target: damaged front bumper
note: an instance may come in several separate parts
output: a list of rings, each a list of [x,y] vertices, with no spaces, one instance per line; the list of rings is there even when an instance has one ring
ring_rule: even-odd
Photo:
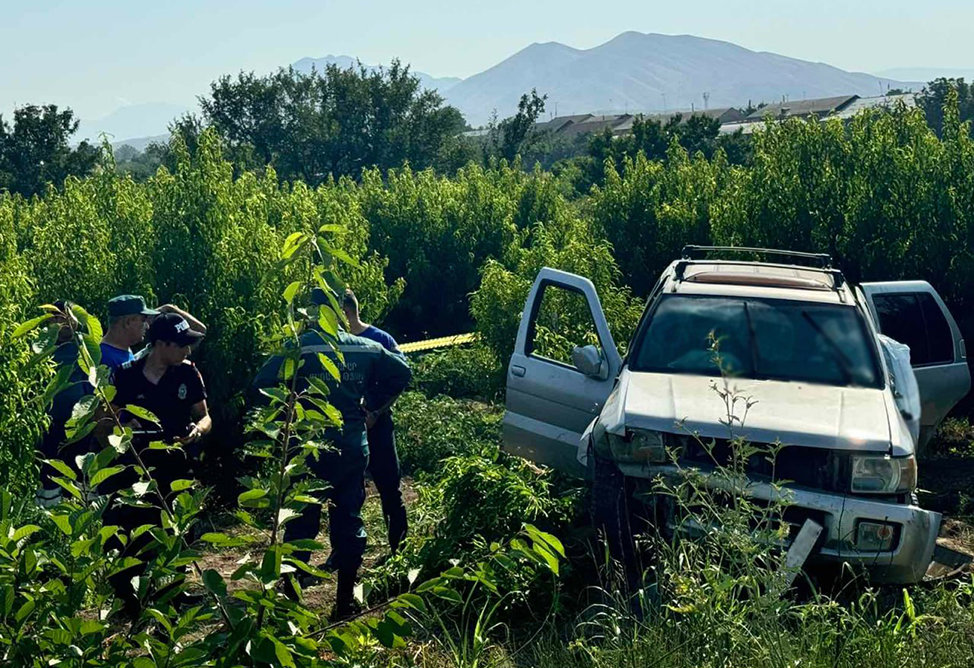
[[[912,505],[896,503],[892,501],[829,493],[797,487],[780,488],[766,483],[751,481],[746,489],[753,499],[765,502],[784,502],[787,506],[783,519],[799,528],[805,519],[812,519],[824,527],[817,546],[809,559],[809,563],[847,563],[865,568],[873,582],[907,584],[922,580],[932,559],[941,522],[941,514]],[[661,476],[669,478],[679,476],[681,469],[672,465],[656,465],[616,463],[624,474],[636,478],[651,479]],[[876,549],[877,535],[882,536],[882,548]]]

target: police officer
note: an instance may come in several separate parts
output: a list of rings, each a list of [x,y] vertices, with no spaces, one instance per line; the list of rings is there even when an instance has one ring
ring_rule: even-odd
[[[407,514],[401,491],[401,473],[395,441],[395,435],[390,403],[370,395],[366,396],[369,455],[368,471],[380,496],[383,514],[387,526],[390,551],[395,554],[407,533]],[[342,306],[352,334],[377,342],[388,351],[405,359],[394,338],[387,332],[361,320],[359,303],[354,293],[349,288],[345,292]]]
[[[148,410],[160,420],[157,425],[145,425],[160,431],[163,440],[174,444],[187,445],[194,444],[210,431],[213,424],[207,408],[205,386],[199,371],[188,358],[192,348],[204,335],[191,328],[187,320],[179,314],[171,312],[157,316],[149,328],[147,337],[150,347],[147,354],[124,363],[115,375],[116,398],[112,402],[119,406],[134,405]]]
[[[328,400],[342,413],[343,427],[327,431],[324,438],[334,447],[320,453],[318,459],[308,458],[307,463],[313,474],[329,483],[329,489],[322,494],[332,502],[329,511],[329,536],[332,552],[331,561],[337,572],[337,592],[333,617],[340,620],[354,613],[354,587],[366,545],[366,535],[361,513],[365,497],[364,477],[369,457],[366,423],[367,414],[362,401],[368,393],[375,401],[391,403],[407,386],[411,378],[411,371],[403,359],[389,352],[375,342],[339,330],[336,343],[345,361],[340,362],[321,332],[311,329],[301,336],[302,377],[319,376],[332,386]],[[321,505],[310,504],[285,527],[285,541],[315,538],[320,530]],[[283,357],[274,355],[261,369],[254,383],[256,388],[277,387]],[[318,360],[318,353],[326,355],[341,368],[341,382],[336,384]],[[321,308],[329,308],[325,292],[315,289],[311,302]],[[309,552],[294,555],[306,562],[311,558]],[[295,598],[297,594],[289,585],[287,594]],[[307,385],[305,380],[297,389],[304,390]]]
[[[135,359],[131,348],[142,342],[151,321],[161,314],[175,314],[183,318],[188,324],[191,330],[203,336],[207,331],[204,324],[187,312],[171,304],[166,304],[156,309],[148,308],[142,295],[126,295],[118,295],[108,301],[109,326],[101,342],[102,364],[106,365],[113,373],[124,364]]]
[[[193,452],[200,439],[210,431],[212,424],[206,401],[206,390],[200,373],[188,358],[191,349],[204,335],[192,329],[186,319],[176,313],[166,313],[155,318],[147,330],[148,352],[123,364],[114,374],[116,393],[112,403],[122,414],[122,421],[134,429],[132,446],[151,473],[163,498],[169,496],[173,480],[190,477],[187,471],[195,458]],[[152,558],[153,548],[146,549],[152,538],[147,531],[123,546],[117,541],[110,546],[122,549],[123,556],[133,556],[143,562],[112,575],[109,579],[127,614],[136,615],[141,604],[130,583],[133,577],[144,571],[144,561]],[[157,525],[161,522],[161,507],[137,507],[116,503],[114,498],[104,516],[104,524],[120,526],[126,533],[144,524]],[[111,486],[105,492],[115,492],[136,482],[138,477],[131,468],[109,479]],[[132,404],[150,412],[158,419],[158,423],[148,423],[127,414],[124,408]],[[184,451],[152,449],[147,447],[152,440],[183,445]],[[121,459],[121,463],[132,465],[136,463],[134,456],[127,452]],[[147,497],[150,503],[156,503],[155,497]]]

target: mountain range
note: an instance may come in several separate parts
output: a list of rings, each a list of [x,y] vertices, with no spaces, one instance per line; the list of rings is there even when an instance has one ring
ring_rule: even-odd
[[[515,113],[521,95],[533,89],[547,96],[546,116],[608,112],[652,112],[733,106],[854,94],[869,96],[884,94],[889,88],[920,90],[929,75],[941,70],[915,68],[895,70],[899,77],[849,72],[824,63],[805,61],[768,52],[755,51],[724,41],[685,35],[667,35],[626,32],[594,48],[579,49],[556,42],[534,43],[484,71],[467,78],[437,77],[414,70],[424,87],[437,90],[448,103],[457,107],[473,127],[486,123],[495,111],[502,118]],[[117,140],[163,134],[170,120],[189,109],[171,103],[126,106],[98,121],[84,121],[77,137],[97,140],[98,132],[110,132]],[[304,57],[291,66],[304,73],[331,64],[347,69],[359,61],[347,55],[329,55],[322,58]],[[365,64],[372,71],[378,66]]]
[[[918,88],[922,85],[847,71],[822,63],[809,62],[772,53],[752,51],[732,43],[686,35],[668,35],[627,32],[591,49],[576,49],[557,42],[534,43],[487,70],[470,77],[450,88],[446,94],[447,101],[460,109],[472,126],[485,122],[495,108],[500,118],[515,113],[520,96],[533,88],[548,96],[546,111],[554,115],[627,110],[649,112],[708,107],[747,106],[748,102],[775,102],[784,99],[811,99],[845,94],[882,95],[889,88]]]

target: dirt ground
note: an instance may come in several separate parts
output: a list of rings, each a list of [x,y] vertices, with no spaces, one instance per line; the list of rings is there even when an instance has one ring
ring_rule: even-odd
[[[388,540],[379,497],[373,483],[368,480],[366,501],[363,510],[363,517],[368,535],[368,541],[362,571],[365,572],[389,553]],[[232,581],[230,577],[248,553],[258,553],[262,546],[258,543],[246,548],[233,548],[204,553],[199,563],[202,570],[213,569],[223,575],[230,592],[253,585],[244,580]],[[305,589],[303,593],[305,604],[312,609],[329,611],[335,600],[335,578],[331,577]],[[322,530],[317,539],[327,548],[312,553],[311,564],[319,567],[328,557],[327,519],[323,517]],[[244,525],[236,524],[225,528],[215,527],[203,527],[204,531],[220,531],[232,536],[257,532]],[[405,478],[402,483],[402,492],[407,509],[411,507],[417,496],[411,480]]]

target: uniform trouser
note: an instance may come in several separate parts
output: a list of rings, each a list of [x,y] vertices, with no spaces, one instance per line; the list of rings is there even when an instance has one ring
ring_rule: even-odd
[[[119,560],[131,557],[137,559],[139,563],[121,570],[109,576],[108,580],[116,595],[123,603],[123,608],[130,614],[137,614],[141,605],[131,579],[144,573],[148,562],[155,558],[157,551],[157,546],[150,546],[154,539],[149,532],[144,532],[134,540],[130,539],[124,547],[115,535],[106,542],[106,548],[120,550]],[[159,526],[161,519],[161,509],[155,506],[147,507],[136,507],[119,504],[114,495],[103,515],[103,525],[108,526],[118,526],[121,533],[127,536],[135,529],[146,524]]]
[[[369,454],[369,463],[368,470],[380,496],[383,514],[387,526],[390,549],[394,554],[407,533],[407,514],[401,492],[401,471],[396,448],[394,427],[391,417],[387,414],[382,416],[368,432]]]
[[[141,501],[150,505],[142,508],[119,503],[117,489],[127,488],[138,481],[138,476],[130,469],[109,479],[112,496],[102,518],[104,526],[118,526],[122,534],[129,536],[131,532],[143,525],[161,526],[162,510],[154,493],[144,496]],[[145,532],[125,545],[113,535],[106,543],[107,549],[120,549],[120,558],[133,557],[141,562],[109,576],[109,582],[118,598],[122,600],[125,609],[132,615],[139,610],[140,602],[131,581],[145,572],[148,562],[156,557],[158,548],[149,532]],[[184,474],[188,466],[180,453],[144,450],[142,454],[142,461],[153,470],[153,477],[163,495],[168,497],[172,481]],[[115,463],[131,465],[135,463],[134,457],[126,453]],[[160,595],[169,590],[168,585],[156,594]],[[185,567],[177,569],[183,571]]]
[[[364,477],[369,457],[358,445],[347,448],[321,452],[317,461],[308,456],[307,463],[313,474],[328,483],[331,487],[321,493],[322,500],[330,500],[329,517],[329,538],[332,550],[332,562],[339,572],[354,575],[361,565],[366,543],[366,534],[361,512],[365,499]],[[284,540],[314,539],[319,532],[321,519],[321,505],[308,504],[298,516],[286,524]],[[307,563],[310,558],[310,552],[296,552],[295,557]]]

